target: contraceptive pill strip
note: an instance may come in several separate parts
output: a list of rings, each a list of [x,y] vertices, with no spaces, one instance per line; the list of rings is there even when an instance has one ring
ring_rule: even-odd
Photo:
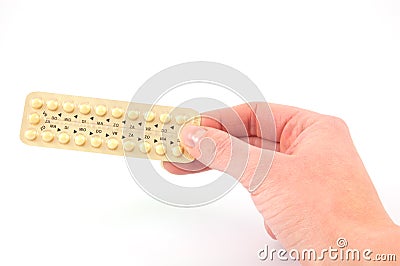
[[[28,95],[26,99],[20,134],[21,141],[29,145],[108,154],[174,162],[185,163],[193,161],[193,157],[182,146],[179,139],[179,131],[184,124],[200,125],[200,117],[198,112],[192,109],[149,104],[119,101],[42,92],[33,92]]]

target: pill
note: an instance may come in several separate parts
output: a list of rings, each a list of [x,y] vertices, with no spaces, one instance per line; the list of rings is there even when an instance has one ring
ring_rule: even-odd
[[[164,145],[162,144],[158,144],[155,149],[156,153],[161,156],[164,155],[165,155],[166,151],[166,149]]]
[[[141,143],[139,147],[140,151],[143,153],[149,153],[151,150],[151,144],[149,142],[145,141]]]
[[[70,141],[70,137],[67,133],[63,132],[59,134],[58,137],[58,141],[62,144],[66,144]]]
[[[123,110],[120,108],[116,107],[112,109],[112,115],[113,117],[118,119],[118,118],[122,117],[123,113]]]
[[[43,131],[41,137],[42,135],[42,140],[46,142],[51,142],[54,138],[54,134],[50,131]]]
[[[128,117],[130,120],[134,120],[138,119],[139,115],[139,112],[137,111],[132,110],[128,112]]]
[[[160,121],[163,123],[169,123],[171,119],[171,116],[168,114],[161,114],[160,117]]]
[[[183,153],[184,149],[183,151],[183,147],[179,146],[174,146],[172,149],[172,154],[176,157],[180,157]]]
[[[184,124],[186,122],[187,118],[183,115],[177,115],[175,118],[176,122],[180,125]]]
[[[52,111],[54,111],[58,109],[58,102],[55,100],[48,100],[46,103],[48,109]]]
[[[99,148],[102,144],[102,140],[100,136],[92,136],[90,142],[91,146],[95,148]]]
[[[86,141],[86,137],[82,134],[78,134],[74,137],[74,141],[76,145],[80,146],[84,145]]]
[[[155,113],[151,111],[149,111],[145,113],[144,116],[145,121],[150,122],[154,120],[155,118]]]
[[[80,113],[87,115],[88,114],[91,112],[91,107],[88,103],[84,103],[79,105],[79,109]]]
[[[64,102],[62,106],[63,106],[63,110],[68,113],[70,113],[74,111],[75,107],[74,103],[67,101],[69,102]]]
[[[109,139],[107,141],[107,146],[110,150],[114,150],[118,147],[119,143],[118,140],[117,140],[113,138]]]
[[[40,109],[43,105],[43,102],[41,98],[35,98],[31,100],[31,104],[32,108],[36,109]]]
[[[33,113],[29,115],[28,119],[30,123],[30,124],[35,125],[39,123],[40,121],[40,115],[37,113]]]
[[[125,143],[124,141],[123,147],[125,151],[130,152],[134,150],[135,146],[134,142],[132,141],[126,141]]]
[[[97,107],[96,105],[95,112],[98,116],[104,116],[107,112],[107,107],[103,105],[98,105]]]
[[[26,130],[24,134],[24,136],[27,140],[31,140],[31,141],[36,139],[37,135],[37,134],[36,130],[28,129],[30,130]]]

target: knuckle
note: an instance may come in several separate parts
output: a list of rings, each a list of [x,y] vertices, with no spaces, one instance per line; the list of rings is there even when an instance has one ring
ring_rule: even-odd
[[[231,140],[229,135],[227,134],[222,134],[218,132],[214,132],[208,136],[212,139],[213,143],[213,151],[209,151],[214,154],[212,156],[210,154],[212,162],[213,164],[217,164],[221,166],[226,167],[228,166],[232,156],[231,153],[232,153],[231,148]]]
[[[216,142],[216,150],[217,154],[226,154],[226,153],[230,152],[231,148],[231,140],[228,134],[221,136]]]
[[[341,118],[334,116],[325,115],[323,120],[328,126],[333,128],[335,129],[348,131],[348,127],[345,121]]]

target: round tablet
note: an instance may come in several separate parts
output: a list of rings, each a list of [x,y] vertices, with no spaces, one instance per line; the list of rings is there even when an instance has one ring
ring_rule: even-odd
[[[102,105],[97,105],[95,109],[95,113],[99,116],[103,116],[107,113],[107,109],[106,106]]]
[[[177,115],[175,118],[176,122],[180,125],[184,124],[185,123],[187,119],[186,116],[182,115]]]
[[[80,146],[84,145],[86,141],[86,137],[85,136],[81,134],[77,134],[74,139],[76,145]]]
[[[118,140],[117,140],[113,138],[109,139],[107,141],[107,146],[110,150],[114,150],[118,147],[119,143]]]
[[[81,113],[86,115],[90,113],[91,109],[90,105],[88,103],[84,103],[79,105],[79,109],[80,113]]]
[[[99,148],[102,144],[102,140],[100,136],[92,136],[90,142],[92,147],[97,148]]]
[[[63,132],[59,134],[58,137],[58,141],[62,144],[66,144],[70,141],[70,137],[67,133]]]
[[[133,141],[126,141],[125,143],[124,141],[123,147],[125,151],[130,152],[134,150],[135,145]]]
[[[154,120],[155,118],[155,113],[151,111],[147,112],[144,114],[144,119],[148,122],[150,122]]]
[[[32,108],[36,109],[40,109],[43,105],[43,103],[42,99],[38,98],[35,98],[31,100],[31,104]]]
[[[43,133],[42,131],[42,140],[46,142],[51,142],[54,138],[54,134],[52,132],[48,131],[44,131]]]
[[[170,115],[165,113],[166,114],[161,114],[160,117],[160,121],[163,123],[169,123],[171,119],[171,116]]]
[[[74,111],[75,107],[74,103],[70,102],[64,102],[63,105],[63,110],[68,113],[70,113]]]
[[[183,153],[184,149],[183,151],[183,147],[180,146],[176,146],[172,148],[172,154],[176,157],[180,157]]]
[[[151,144],[145,141],[146,142],[142,142],[139,147],[140,151],[143,153],[149,153],[151,149]]]
[[[123,110],[120,108],[116,107],[112,109],[112,115],[114,118],[118,118],[122,117],[123,113]]]
[[[155,151],[158,155],[163,156],[161,155],[165,155],[166,151],[165,145],[161,144],[158,144],[155,149]]]
[[[128,118],[131,120],[136,120],[139,116],[139,112],[137,111],[132,110],[128,112]]]
[[[37,113],[33,113],[29,115],[28,120],[31,123],[29,124],[35,125],[39,123],[40,121],[40,115]]]
[[[47,107],[49,110],[54,111],[58,109],[58,102],[55,100],[50,100],[46,102]]]
[[[27,140],[35,140],[37,136],[37,134],[36,130],[34,130],[30,129],[30,130],[25,131],[24,136]]]

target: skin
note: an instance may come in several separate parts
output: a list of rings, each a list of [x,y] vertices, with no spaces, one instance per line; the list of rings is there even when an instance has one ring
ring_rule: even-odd
[[[254,204],[263,217],[266,230],[271,237],[280,241],[286,250],[295,249],[300,250],[310,248],[318,250],[331,246],[337,248],[336,241],[339,237],[345,237],[349,244],[347,248],[370,249],[376,254],[395,254],[400,261],[400,227],[395,224],[386,213],[372,182],[354,146],[347,126],[341,119],[293,107],[274,104],[252,103],[214,111],[203,114],[201,126],[185,126],[182,130],[180,136],[186,150],[197,159],[193,163],[183,165],[164,162],[164,169],[175,174],[185,174],[214,169],[226,172],[238,180],[246,189],[250,188],[256,172],[260,185],[251,194]],[[396,265],[396,262],[348,262],[341,262],[348,265]],[[341,263],[327,259],[319,262],[300,261],[302,265],[337,265]],[[246,161],[245,167],[238,170],[236,166]],[[273,115],[271,120],[266,114],[269,109]]]

